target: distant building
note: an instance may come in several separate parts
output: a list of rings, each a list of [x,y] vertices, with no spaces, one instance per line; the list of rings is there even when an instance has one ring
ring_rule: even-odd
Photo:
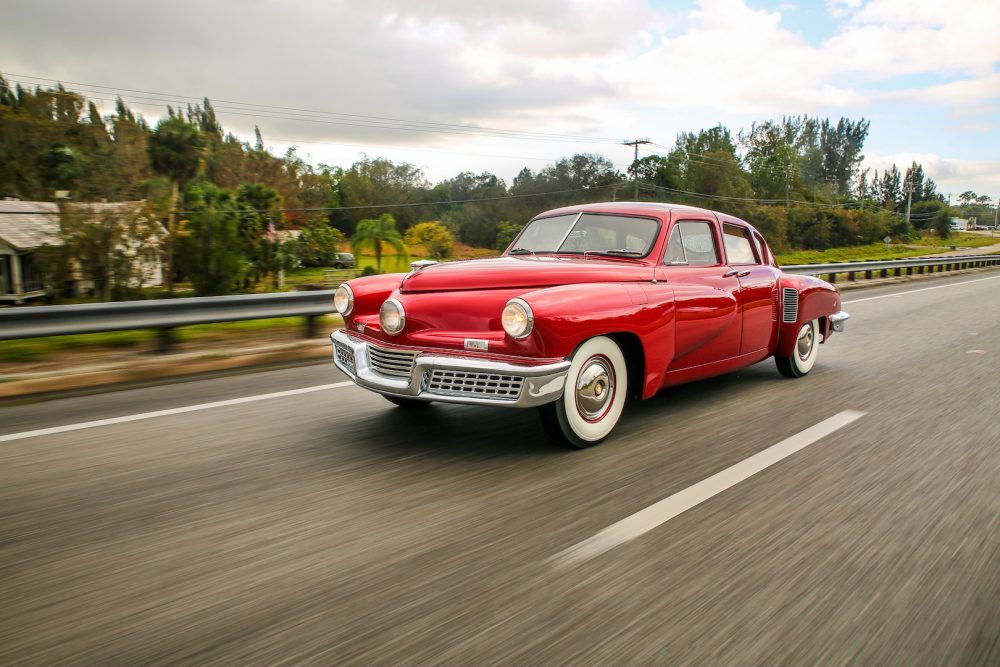
[[[962,231],[970,229],[970,220],[955,217],[951,217],[951,230]]]
[[[31,202],[0,199],[0,303],[7,302],[20,303],[26,300],[43,296],[46,292],[35,267],[34,256],[36,250],[43,245],[57,245],[61,244],[58,205],[47,202]]]
[[[35,265],[35,252],[44,245],[61,245],[60,210],[56,203],[0,199],[0,303],[19,303],[45,295],[45,288]],[[67,210],[86,216],[96,223],[107,212],[140,215],[146,202],[66,203]],[[163,282],[163,269],[158,252],[149,254],[156,259],[143,259],[139,265],[139,276],[134,287],[160,286]],[[154,223],[158,232],[151,240],[133,239],[118,250],[123,253],[136,254],[144,244],[155,243],[157,248],[167,232],[159,223]],[[84,279],[79,267],[74,267],[71,277],[73,292],[85,292],[93,288],[92,282]]]

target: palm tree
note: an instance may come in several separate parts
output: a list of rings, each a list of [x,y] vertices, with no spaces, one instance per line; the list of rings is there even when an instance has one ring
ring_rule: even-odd
[[[160,121],[149,139],[148,150],[151,166],[155,172],[169,178],[171,185],[171,197],[168,224],[167,251],[167,286],[168,296],[173,294],[174,260],[174,243],[177,207],[180,186],[198,173],[206,144],[205,138],[198,128],[184,120],[181,116],[172,114]]]
[[[391,214],[385,213],[378,218],[361,220],[357,225],[355,233],[351,240],[352,253],[358,255],[363,248],[370,245],[374,252],[376,259],[376,268],[379,273],[381,272],[382,251],[387,248],[395,249],[399,255],[407,260],[409,256],[408,249],[396,228],[394,219]]]

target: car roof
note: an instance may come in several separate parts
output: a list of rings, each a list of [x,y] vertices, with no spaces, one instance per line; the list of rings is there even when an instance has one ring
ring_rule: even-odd
[[[718,213],[709,209],[673,203],[649,202],[615,201],[617,202],[601,202],[563,207],[546,211],[535,217],[542,217],[564,213],[589,212],[598,212],[646,215],[653,214],[659,216],[664,213],[677,210],[682,211],[705,213],[714,215]]]

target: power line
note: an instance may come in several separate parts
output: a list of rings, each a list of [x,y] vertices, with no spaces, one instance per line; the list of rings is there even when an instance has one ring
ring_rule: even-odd
[[[408,119],[402,118],[261,104],[227,100],[215,100],[224,105],[237,105],[228,107],[213,107],[228,113],[292,120],[310,120],[352,126],[371,127],[401,130],[494,136],[536,140],[618,144],[614,138],[506,129],[468,124]],[[34,80],[14,82],[38,86],[37,81],[78,86],[112,92],[120,96],[146,100],[139,103],[176,103],[187,104],[201,102],[205,97],[166,93],[87,83],[67,81],[8,72],[11,77]],[[101,91],[87,91],[104,95]],[[269,116],[260,114],[274,114]]]

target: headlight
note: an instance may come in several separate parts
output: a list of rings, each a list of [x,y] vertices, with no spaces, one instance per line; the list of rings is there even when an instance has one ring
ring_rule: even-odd
[[[345,316],[350,314],[353,309],[354,301],[354,296],[350,287],[346,284],[342,284],[335,292],[334,299],[334,304],[335,308],[340,314]]]
[[[387,333],[393,335],[399,333],[405,327],[405,313],[402,304],[395,299],[391,298],[385,301],[380,310],[380,322],[382,330]]]
[[[501,319],[503,327],[507,334],[516,339],[521,339],[526,337],[531,333],[533,326],[533,313],[527,303],[521,299],[516,298],[509,301],[503,310]]]

